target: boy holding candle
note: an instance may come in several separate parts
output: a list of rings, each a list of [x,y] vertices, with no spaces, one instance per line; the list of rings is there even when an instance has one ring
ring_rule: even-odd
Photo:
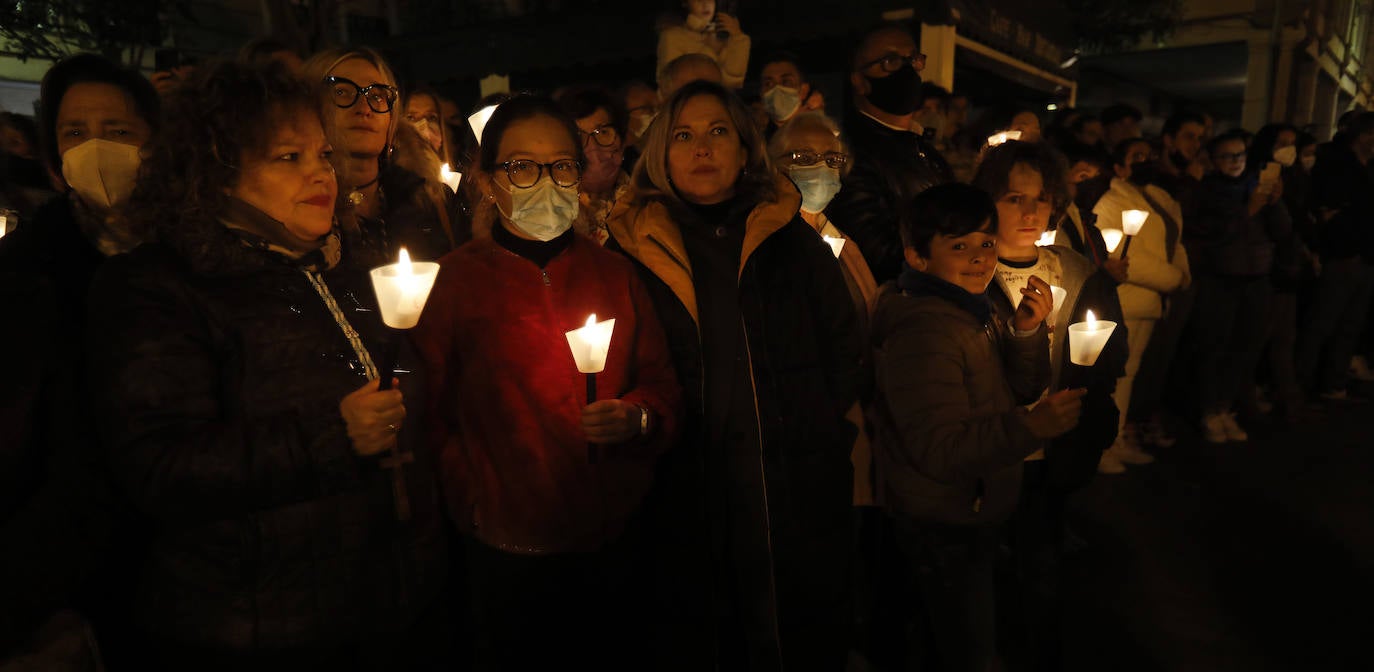
[[[944,669],[984,669],[994,656],[992,565],[1001,524],[1016,506],[1024,459],[1077,424],[1083,390],[1057,391],[1028,411],[1022,405],[1040,399],[1050,379],[1048,334],[1042,322],[1053,306],[1050,285],[1035,277],[1017,291],[1024,299],[1009,322],[994,315],[985,293],[996,269],[996,208],[986,194],[968,185],[950,184],[932,188],[914,199],[901,227],[905,267],[898,279],[882,288],[873,319],[877,397],[875,403],[876,453],[899,548],[917,586],[925,613],[915,616],[932,630],[909,647]]]

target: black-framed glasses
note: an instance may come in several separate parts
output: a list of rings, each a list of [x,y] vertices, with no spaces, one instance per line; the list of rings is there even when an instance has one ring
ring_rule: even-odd
[[[325,85],[329,87],[332,101],[339,108],[349,108],[356,104],[360,97],[366,100],[368,107],[378,114],[382,114],[390,112],[399,95],[397,90],[389,85],[376,83],[363,87],[346,78],[335,76],[328,76],[323,79]]]
[[[880,65],[885,72],[895,72],[908,63],[918,72],[922,71],[925,67],[927,56],[922,53],[906,56],[893,52],[878,59],[865,63],[861,69],[866,69],[874,65]]]
[[[579,128],[579,135],[584,145],[590,140],[600,147],[609,147],[614,145],[619,139],[619,133],[614,127],[607,125],[602,125],[589,132],[583,131]]]
[[[816,165],[822,161],[829,167],[835,169],[841,169],[848,163],[849,155],[839,152],[818,153],[807,151],[793,151],[786,155],[794,166],[808,167]]]
[[[575,186],[580,182],[582,166],[577,160],[563,159],[549,163],[541,163],[527,159],[519,159],[498,164],[506,173],[511,184],[521,189],[533,187],[540,180],[546,168],[555,185],[567,188]]]

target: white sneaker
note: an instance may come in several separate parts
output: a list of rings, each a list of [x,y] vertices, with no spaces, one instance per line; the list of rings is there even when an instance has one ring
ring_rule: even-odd
[[[1208,443],[1219,444],[1226,443],[1228,439],[1223,414],[1208,414],[1203,416],[1203,434],[1204,438]]]
[[[1227,441],[1241,442],[1248,441],[1248,435],[1244,429],[1239,426],[1236,420],[1236,414],[1233,412],[1219,414]]]
[[[1118,458],[1113,455],[1110,450],[1104,451],[1099,461],[1099,464],[1097,469],[1098,473],[1110,475],[1122,474],[1126,471],[1126,467]]]

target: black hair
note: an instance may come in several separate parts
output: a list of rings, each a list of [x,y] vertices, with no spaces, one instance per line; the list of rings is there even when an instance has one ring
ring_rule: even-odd
[[[1264,126],[1255,134],[1250,145],[1246,164],[1255,170],[1264,167],[1266,163],[1273,160],[1273,154],[1279,135],[1286,131],[1294,134],[1295,142],[1300,134],[1296,126],[1286,123],[1277,123]],[[1299,149],[1295,144],[1295,150]]]
[[[60,61],[47,71],[40,86],[40,125],[42,132],[42,152],[49,167],[56,172],[61,173],[61,157],[57,148],[56,121],[61,101],[72,86],[83,83],[100,83],[114,86],[124,91],[132,98],[137,112],[152,132],[157,130],[161,120],[159,95],[149,81],[137,73],[123,67],[102,56],[94,54],[79,54]]]
[[[1367,133],[1374,132],[1374,112],[1360,112],[1353,118],[1348,121],[1346,130],[1344,132],[1346,135],[1345,142],[1346,146],[1352,144],[1357,140],[1359,136]]]
[[[1305,147],[1318,144],[1318,141],[1314,135],[1305,131],[1299,131],[1295,146],[1300,154]]]
[[[1135,137],[1137,138],[1128,138],[1118,142],[1112,150],[1111,157],[1114,165],[1123,166],[1127,166],[1127,157],[1130,150],[1134,145],[1140,143],[1152,147],[1151,143],[1143,138]]]
[[[32,118],[14,112],[0,112],[0,128],[12,128],[19,132],[26,140],[35,153],[40,152],[41,143],[37,125]]]
[[[1009,189],[1010,174],[1016,165],[1025,165],[1039,173],[1043,182],[1042,195],[1048,196],[1052,209],[1050,223],[1056,222],[1067,208],[1070,199],[1067,179],[1068,167],[1062,155],[1046,143],[1031,143],[1012,140],[990,148],[985,151],[971,184],[985,192],[995,201],[1001,198]]]
[[[1089,114],[1081,114],[1075,118],[1069,126],[1070,131],[1075,135],[1081,133],[1086,125],[1093,122],[1100,122],[1101,120],[1096,116]]]
[[[521,94],[512,97],[498,105],[483,129],[479,153],[479,165],[482,170],[490,174],[497,166],[498,152],[501,139],[510,126],[516,122],[540,116],[548,116],[564,126],[575,149],[575,159],[585,165],[585,157],[576,124],[560,106],[549,98],[526,94]]]
[[[1193,123],[1197,124],[1205,129],[1206,125],[1206,119],[1199,113],[1188,111],[1174,113],[1167,118],[1161,130],[1161,136],[1175,137],[1184,124],[1189,123]]]
[[[564,89],[554,98],[565,113],[574,120],[590,116],[598,109],[605,109],[610,117],[610,124],[621,138],[625,137],[627,130],[627,114],[622,100],[603,87],[594,85],[579,85]]]
[[[923,257],[930,257],[931,243],[936,236],[958,237],[979,231],[997,231],[997,213],[995,204],[989,195],[976,187],[960,183],[949,183],[932,187],[919,194],[909,202],[901,222],[901,236],[904,246],[913,248]]]
[[[1070,168],[1081,161],[1091,163],[1105,170],[1110,159],[1104,154],[1103,150],[1098,147],[1089,146],[1077,141],[1069,141],[1059,148],[1064,157],[1066,163]]]
[[[802,63],[798,54],[790,51],[775,51],[760,62],[760,77],[763,68],[774,63],[789,63],[796,67],[803,81],[807,79],[806,72],[802,67]]]
[[[937,84],[928,81],[921,84],[921,100],[936,99],[946,103],[953,95],[946,89]]]
[[[911,30],[900,24],[883,22],[862,33],[860,38],[854,48],[852,55],[851,70],[856,73],[865,65],[862,61],[864,51],[878,34],[890,32],[902,34],[916,43],[916,38]]]
[[[1245,145],[1247,140],[1251,135],[1246,131],[1242,129],[1236,128],[1227,131],[1212,138],[1207,144],[1207,150],[1209,155],[1215,157],[1217,148],[1222,144],[1227,142],[1238,141]]]
[[[269,36],[257,38],[243,45],[237,53],[237,59],[243,62],[254,65],[262,65],[272,60],[274,55],[283,52],[292,54],[299,58],[301,57],[300,51],[284,40],[276,37]]]
[[[1355,109],[1342,113],[1338,119],[1336,126],[1338,130],[1346,129],[1362,111]]]
[[[1118,103],[1104,109],[1100,115],[1103,125],[1110,125],[1127,118],[1133,119],[1139,123],[1143,118],[1142,112],[1137,108],[1128,104]]]

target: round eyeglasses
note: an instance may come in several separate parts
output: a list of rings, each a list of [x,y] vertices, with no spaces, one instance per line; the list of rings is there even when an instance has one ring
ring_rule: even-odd
[[[874,65],[881,65],[883,70],[890,73],[895,72],[908,63],[918,72],[922,71],[925,67],[927,56],[920,53],[910,56],[906,56],[893,52],[887,54],[880,58],[864,64],[862,69],[866,69]]]
[[[609,147],[614,145],[619,139],[619,134],[614,127],[608,125],[604,125],[596,128],[589,132],[583,131],[579,129],[579,135],[584,145],[590,140],[600,147]]]
[[[785,156],[791,160],[791,164],[795,166],[807,167],[816,165],[822,161],[829,167],[835,169],[841,169],[848,163],[849,155],[839,152],[818,153],[807,151],[793,151]]]
[[[326,76],[323,81],[330,90],[332,102],[339,108],[349,108],[356,104],[360,97],[366,100],[369,108],[379,114],[389,113],[398,97],[397,89],[385,84],[375,83],[365,87],[361,87],[354,82],[346,78],[335,76]]]
[[[582,166],[579,162],[571,159],[562,159],[548,164],[525,159],[502,162],[498,166],[504,169],[511,184],[521,189],[533,187],[540,180],[546,168],[550,177],[556,185],[567,188],[577,185],[580,181]]]

